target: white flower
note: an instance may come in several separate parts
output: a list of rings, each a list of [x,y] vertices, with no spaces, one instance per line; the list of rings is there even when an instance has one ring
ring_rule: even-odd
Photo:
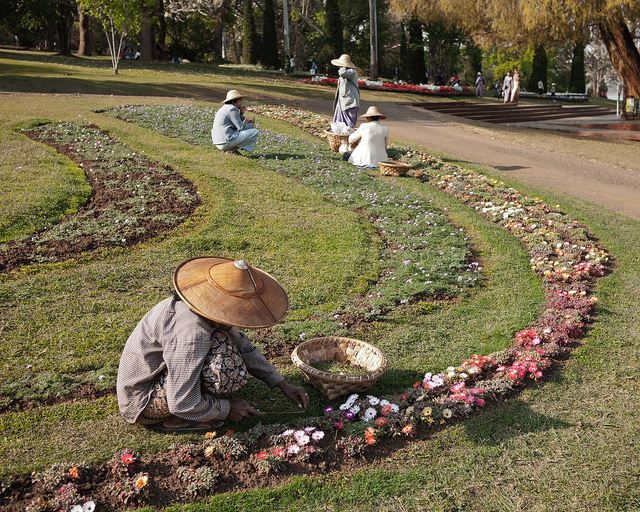
[[[388,400],[384,399],[379,402],[379,404],[382,408],[383,407],[390,404],[390,402]]]
[[[358,399],[359,395],[357,394],[354,394],[350,395],[345,403],[348,404],[348,407],[351,407],[355,402]]]
[[[83,507],[80,505],[74,505],[70,510],[70,512],[83,512]]]
[[[299,446],[304,446],[310,443],[310,439],[309,435],[305,434],[301,435],[303,436],[296,437],[296,440]]]
[[[393,413],[395,413],[399,412],[399,406],[395,404],[390,404],[391,409]]]
[[[380,399],[377,398],[377,397],[369,395],[368,397],[369,401],[369,404],[373,406],[380,404]]]
[[[346,403],[345,403],[341,405],[340,404],[339,409],[343,411],[349,409],[350,405]]]
[[[304,428],[304,430],[307,434],[308,433],[312,432],[316,430],[316,427],[308,427]]]
[[[325,434],[323,431],[315,431],[311,436],[314,441],[319,441],[324,438]]]
[[[281,434],[283,437],[287,437],[292,435],[293,433],[294,435],[294,431],[293,429],[290,429],[286,430]]]
[[[353,414],[357,414],[360,410],[360,406],[356,405],[354,405],[349,409]]]
[[[375,418],[377,414],[376,410],[372,407],[368,407],[365,411],[363,415],[363,420],[365,421],[369,421]]]
[[[301,447],[296,444],[291,444],[287,449],[287,453],[290,454],[295,454],[299,453]]]
[[[96,505],[94,501],[92,500],[85,502],[82,507],[82,511],[85,512],[94,512]]]
[[[442,414],[444,418],[448,419],[452,417],[453,413],[449,408],[445,408],[444,410],[443,408]]]

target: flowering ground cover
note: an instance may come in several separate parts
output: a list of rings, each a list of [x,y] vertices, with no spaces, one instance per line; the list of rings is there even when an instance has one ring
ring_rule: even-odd
[[[359,89],[366,90],[384,91],[415,94],[427,96],[452,97],[453,96],[474,96],[475,90],[469,87],[463,87],[455,88],[451,86],[419,85],[390,82],[374,82],[367,80],[358,80]],[[313,79],[309,78],[301,81],[306,84],[330,86],[334,88],[337,84],[337,79],[328,77]]]
[[[636,249],[640,244],[640,223],[597,206],[523,185],[514,178],[507,183],[532,198],[542,194],[547,205],[556,205],[590,229],[615,256],[615,272],[597,281],[597,319],[576,349],[542,385],[530,386],[509,400],[432,434],[423,430],[390,438],[362,431],[365,458],[349,457],[342,468],[323,473],[322,462],[309,466],[317,476],[287,477],[293,458],[285,462],[282,472],[263,473],[247,484],[265,487],[222,492],[230,482],[207,466],[170,471],[154,453],[167,452],[171,442],[204,442],[188,435],[181,439],[124,427],[111,396],[0,414],[0,454],[0,502],[6,506],[3,482],[13,479],[27,487],[31,470],[41,472],[56,462],[63,463],[61,485],[76,482],[79,497],[72,504],[92,509],[87,481],[100,472],[82,473],[82,468],[112,467],[104,462],[127,446],[139,452],[130,477],[144,471],[154,459],[153,473],[139,475],[132,485],[145,489],[152,503],[159,488],[170,488],[198,502],[168,507],[172,511],[262,511],[373,510],[381,512],[419,510],[570,510],[579,512],[634,510],[640,506],[640,492],[637,485],[639,385],[640,274]],[[0,277],[0,327],[3,349],[0,372],[8,383],[37,379],[47,397],[61,387],[58,377],[110,382],[109,361],[117,361],[118,350],[139,317],[170,290],[165,278],[180,260],[202,251],[240,252],[274,270],[290,291],[297,320],[315,309],[328,310],[366,288],[358,278],[345,279],[336,272],[355,275],[363,260],[376,277],[378,245],[372,255],[363,249],[377,240],[351,212],[334,204],[331,211],[315,193],[302,193],[296,182],[263,170],[259,162],[223,155],[203,147],[192,148],[143,129],[90,112],[124,101],[116,96],[79,96],[10,94],[0,113],[4,129],[40,117],[45,110],[52,118],[96,123],[154,161],[165,161],[196,184],[204,204],[170,236],[128,249],[113,249],[85,258]],[[399,371],[386,377],[374,392],[379,397],[401,390],[407,382],[418,381],[476,353],[486,354],[508,345],[512,333],[520,332],[542,313],[541,278],[535,278],[523,249],[492,215],[478,215],[455,197],[416,180],[397,180],[397,185],[448,211],[455,223],[465,228],[481,255],[487,281],[453,303],[420,302],[399,308],[364,332],[356,330],[352,334],[383,346]],[[206,84],[186,81],[178,72],[168,76],[128,70],[117,80],[96,69],[50,63],[45,79],[12,68],[2,85],[13,83],[21,90],[158,94],[162,91],[173,98],[126,98],[125,102],[172,102],[186,91],[202,96]],[[233,467],[251,470],[277,462],[282,452],[263,447]],[[24,169],[39,166],[37,151],[22,151]],[[215,479],[219,494],[205,499],[203,490]],[[264,120],[263,125],[293,135],[295,130]],[[16,138],[3,138],[5,153],[14,150]],[[259,407],[275,406],[255,389]],[[31,173],[34,187],[41,183],[44,173]],[[289,422],[290,416],[268,417],[269,421]],[[300,279],[310,264],[318,271]],[[65,461],[86,461],[86,465],[66,466]],[[608,144],[614,162],[618,145]],[[236,220],[249,217],[255,229]],[[180,478],[182,487],[162,483]],[[536,339],[525,332],[519,337],[525,342]],[[310,94],[310,87],[298,89],[297,95]],[[57,167],[61,179],[70,169]],[[82,480],[71,479],[75,466]],[[326,297],[338,297],[337,303],[327,304]],[[468,163],[441,161],[468,168]],[[325,431],[321,446],[332,438]],[[258,191],[245,188],[248,179]],[[485,168],[481,174],[498,177]]]
[[[388,398],[352,395],[344,403],[325,407],[324,417],[303,419],[290,427],[277,425],[255,427],[246,432],[208,435],[200,446],[190,448],[190,462],[196,460],[195,466],[175,469],[177,475],[189,475],[189,494],[211,491],[220,467],[227,468],[238,460],[233,476],[248,485],[252,485],[246,476],[248,463],[259,474],[286,473],[288,468],[294,468],[296,473],[321,470],[329,465],[351,464],[383,441],[387,450],[398,446],[385,441],[389,439],[403,440],[422,435],[483,408],[488,401],[494,402],[545,376],[554,361],[573,347],[590,322],[595,298],[592,294],[595,281],[607,271],[609,258],[584,228],[557,209],[548,206],[538,199],[532,199],[499,182],[407,148],[396,148],[398,156],[424,166],[439,188],[472,206],[479,212],[516,236],[530,252],[532,269],[544,279],[546,293],[546,308],[541,316],[529,326],[515,333],[513,347],[487,356],[475,354],[439,373],[428,372],[410,388]],[[124,483],[115,484],[103,479],[93,491],[100,495],[106,489],[132,489],[126,495],[147,487],[152,475],[127,471]],[[132,498],[138,500],[143,496],[141,491]],[[188,448],[176,448],[181,453]]]
[[[7,271],[22,265],[59,261],[78,256],[83,252],[104,247],[129,246],[175,227],[194,211],[199,202],[194,186],[170,168],[152,162],[95,128],[76,124],[62,123],[35,126],[27,131],[28,135],[35,140],[48,144],[68,155],[84,169],[93,191],[90,201],[76,213],[36,233],[31,233],[25,237],[0,245],[0,271]]]
[[[446,214],[394,185],[392,181],[383,181],[340,160],[321,143],[300,143],[299,139],[269,130],[262,130],[259,149],[249,157],[258,159],[262,165],[299,180],[305,185],[321,191],[333,203],[362,212],[374,225],[385,242],[386,250],[380,255],[383,266],[380,279],[360,304],[347,305],[333,316],[342,323],[346,322],[341,316],[371,317],[385,313],[392,307],[425,297],[439,298],[454,297],[478,280],[479,263],[471,261],[470,249],[464,233],[450,224]],[[210,125],[215,112],[212,108],[187,106],[120,106],[107,113],[198,145],[210,146]]]

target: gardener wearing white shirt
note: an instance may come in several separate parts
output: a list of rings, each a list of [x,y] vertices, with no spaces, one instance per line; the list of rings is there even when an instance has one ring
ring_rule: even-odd
[[[386,148],[388,139],[389,131],[387,127],[380,124],[379,121],[387,118],[375,106],[371,106],[362,117],[366,122],[362,123],[358,129],[349,138],[349,143],[353,145],[356,141],[360,142],[349,157],[349,162],[357,166],[376,167],[380,162],[388,159]]]
[[[219,149],[227,152],[238,153],[240,148],[250,152],[256,147],[258,135],[258,131],[255,127],[254,119],[249,119],[244,116],[245,109],[242,105],[243,96],[238,90],[230,90],[227,94],[222,106],[217,112],[215,116],[211,132],[212,140],[213,144]]]

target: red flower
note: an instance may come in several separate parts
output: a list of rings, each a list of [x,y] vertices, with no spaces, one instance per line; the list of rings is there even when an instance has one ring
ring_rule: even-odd
[[[342,420],[338,420],[335,424],[336,431],[337,430],[342,430],[344,427],[344,422]]]
[[[124,452],[123,452],[120,458],[121,462],[127,466],[135,462],[135,457],[131,452],[127,451],[126,451]]]
[[[69,474],[71,478],[75,479],[79,479],[80,477],[78,468],[74,466],[75,467],[70,468],[69,470]]]
[[[412,424],[406,424],[402,429],[402,433],[409,436],[409,435],[413,435],[415,432]]]
[[[379,428],[386,426],[388,423],[388,419],[385,417],[380,417],[375,420],[375,426]]]
[[[261,460],[265,460],[266,459],[268,455],[266,451],[262,450],[264,451],[260,451],[257,455],[257,458]]]

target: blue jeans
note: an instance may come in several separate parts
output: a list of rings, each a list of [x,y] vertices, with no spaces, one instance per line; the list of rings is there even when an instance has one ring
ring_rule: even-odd
[[[219,149],[225,151],[237,148],[243,149],[247,151],[251,151],[255,149],[257,143],[258,131],[256,128],[244,128],[246,129],[240,130],[235,138],[223,144],[213,144]]]

